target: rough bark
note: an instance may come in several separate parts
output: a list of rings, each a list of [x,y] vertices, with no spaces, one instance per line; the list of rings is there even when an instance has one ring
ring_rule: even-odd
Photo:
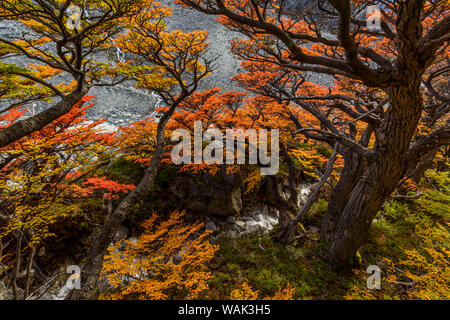
[[[344,167],[341,172],[339,181],[337,183],[329,201],[327,210],[322,219],[321,226],[321,240],[329,243],[335,230],[340,213],[342,212],[347,202],[361,175],[363,167],[363,162],[361,158],[358,154],[351,152],[344,152]]]
[[[62,98],[63,99],[51,107],[43,111],[36,115],[20,121],[16,122],[10,126],[1,130],[0,133],[0,147],[3,147],[24,137],[43,128],[50,123],[69,112],[75,104],[81,100],[88,90],[87,88],[83,88],[77,90]]]
[[[366,240],[372,221],[384,202],[395,189],[407,170],[407,161],[406,157],[411,140],[418,124],[422,109],[422,100],[418,86],[419,81],[415,81],[409,86],[389,88],[388,93],[390,97],[391,106],[379,131],[377,145],[373,148],[377,151],[375,160],[368,164],[357,184],[351,192],[339,217],[331,241],[328,253],[329,264],[334,268],[338,269],[349,265],[359,248]]]

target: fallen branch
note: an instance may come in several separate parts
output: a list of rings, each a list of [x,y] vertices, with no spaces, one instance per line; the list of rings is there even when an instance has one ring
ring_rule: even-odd
[[[294,231],[299,223],[301,222],[306,214],[310,209],[314,203],[318,200],[321,187],[323,186],[332,172],[333,166],[337,156],[337,148],[338,144],[336,142],[332,156],[330,157],[328,161],[326,170],[322,176],[320,181],[316,185],[313,190],[310,194],[305,204],[297,215],[290,224],[283,228],[277,236],[278,241],[285,243],[289,243],[292,242]]]
[[[414,196],[398,195],[400,194],[391,195],[391,198],[397,200],[409,200],[418,199],[423,193],[424,192],[419,192]]]

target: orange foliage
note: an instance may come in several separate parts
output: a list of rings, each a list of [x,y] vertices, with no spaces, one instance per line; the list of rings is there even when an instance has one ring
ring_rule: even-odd
[[[187,225],[183,222],[184,212],[172,212],[167,220],[159,221],[160,217],[154,215],[142,224],[143,232],[136,242],[126,240],[122,243],[117,243],[111,248],[104,264],[103,273],[110,285],[114,288],[113,292],[101,298],[105,299],[195,299],[208,289],[208,280],[212,277],[207,265],[213,257],[219,246],[210,244],[208,240],[209,231],[202,231],[204,224]]]
[[[82,212],[80,199],[92,196],[96,190],[105,193],[104,198],[116,199],[119,193],[131,190],[134,186],[121,184],[102,177],[92,178],[93,172],[108,163],[114,154],[110,146],[115,134],[102,132],[97,126],[104,121],[89,122],[85,117],[86,111],[95,104],[83,105],[92,100],[94,96],[86,96],[73,107],[70,112],[54,121],[40,130],[0,149],[4,160],[0,168],[0,188],[2,213],[8,218],[0,233],[2,237],[8,236],[18,231],[29,234],[28,242],[31,247],[38,246],[41,240],[54,235],[48,228],[62,218],[76,215]],[[0,119],[6,122],[6,126],[13,123],[24,113],[19,109],[12,109]]]
[[[267,297],[261,298],[258,291],[253,289],[245,282],[240,284],[237,288],[233,289],[230,295],[230,300],[256,300],[260,299],[267,300],[294,300],[295,289],[288,283],[285,288],[279,288],[277,292],[271,297]]]

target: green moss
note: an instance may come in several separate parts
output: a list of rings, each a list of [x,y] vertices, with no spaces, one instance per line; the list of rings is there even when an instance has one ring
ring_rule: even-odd
[[[154,192],[158,191],[163,190],[169,187],[171,180],[172,182],[177,173],[178,169],[175,165],[169,165],[165,164],[167,165],[163,165],[158,169],[158,173],[155,179],[154,186],[153,184],[152,191]]]
[[[281,288],[285,288],[288,283],[295,288],[295,298],[300,299],[315,296],[326,299],[340,299],[348,288],[348,283],[344,281],[337,281],[338,276],[329,270],[325,262],[315,255],[317,242],[308,240],[302,247],[284,245],[273,241],[269,235],[259,236],[253,235],[248,237],[234,240],[226,239],[220,239],[220,248],[216,256],[214,265],[219,267],[214,269],[211,285],[212,298],[225,299],[229,297],[232,289],[236,288],[238,283],[247,282],[254,290],[258,290],[261,297],[271,296]],[[232,275],[231,283],[227,275]]]
[[[448,220],[449,193],[447,173],[427,173],[428,177],[439,189],[427,189],[421,198],[410,200],[391,200],[387,202],[372,223],[367,243],[361,247],[353,260],[355,267],[352,272],[340,274],[330,271],[326,262],[320,257],[326,250],[325,244],[315,239],[309,234],[295,245],[287,246],[273,241],[270,235],[259,236],[255,235],[233,240],[221,239],[220,248],[216,256],[211,284],[210,298],[227,299],[232,291],[239,283],[246,282],[263,297],[271,296],[289,283],[295,290],[294,298],[331,299],[343,299],[347,297],[358,299],[403,299],[407,297],[404,286],[395,286],[382,281],[382,289],[372,292],[366,288],[366,266],[377,265],[385,259],[396,262],[407,259],[405,251],[412,248],[422,252],[423,240],[417,234],[417,228],[427,226],[433,229],[435,239],[432,240],[441,247],[448,248],[450,240],[445,228],[439,229],[437,225],[444,225]],[[320,200],[310,211],[304,221],[306,226],[310,225],[321,217],[327,208],[327,201]],[[399,281],[411,281],[399,274]],[[274,226],[273,235],[279,231],[279,226]],[[382,272],[383,277],[387,274]]]
[[[308,212],[305,217],[305,225],[320,225],[321,219],[326,212],[328,207],[328,203],[327,201],[323,199],[319,199],[311,208]]]
[[[118,158],[117,160],[113,161],[110,165],[99,170],[99,175],[104,175],[109,179],[117,181],[121,183],[130,184],[138,184],[142,178],[144,174],[144,169],[139,165],[129,161],[123,158]]]

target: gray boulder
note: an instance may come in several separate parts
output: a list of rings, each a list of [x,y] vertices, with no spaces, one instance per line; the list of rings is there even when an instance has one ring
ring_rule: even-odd
[[[205,226],[205,229],[210,230],[214,232],[216,232],[218,230],[216,224],[212,221],[208,222]]]
[[[180,201],[184,203],[184,207],[189,210],[196,211],[200,213],[222,216],[228,216],[239,215],[242,208],[241,189],[241,178],[236,175],[223,175],[219,174],[212,176],[205,174],[198,176],[179,176],[174,179],[169,189]]]

